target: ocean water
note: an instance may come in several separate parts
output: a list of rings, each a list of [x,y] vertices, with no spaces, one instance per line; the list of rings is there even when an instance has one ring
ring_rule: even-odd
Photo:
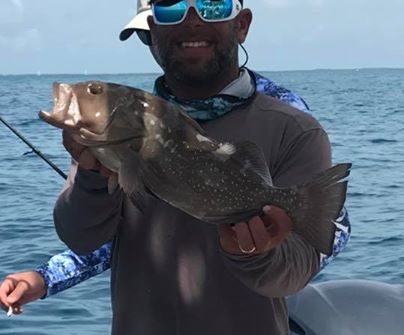
[[[366,70],[332,70],[277,72],[262,72],[268,77],[299,93],[306,101],[329,134],[332,142],[334,163],[352,161],[353,167],[349,184],[347,204],[353,228],[352,238],[346,250],[317,277],[317,281],[354,278],[377,280],[392,283],[404,283],[404,70],[386,69],[370,69]],[[55,234],[52,221],[52,210],[55,199],[63,184],[63,179],[40,159],[0,122],[0,280],[10,273],[31,269],[44,262],[52,255],[66,249]],[[109,334],[111,318],[108,281],[109,271],[56,296],[27,305],[22,316],[8,318],[0,312],[0,335],[42,335]],[[128,84],[150,90],[156,75],[131,75],[84,76],[69,75],[35,76],[0,76],[0,115],[11,124],[44,154],[63,170],[67,171],[69,159],[61,144],[61,132],[38,119],[37,112],[42,109],[50,111],[52,103],[51,86],[53,81],[72,82],[93,79],[99,79]]]

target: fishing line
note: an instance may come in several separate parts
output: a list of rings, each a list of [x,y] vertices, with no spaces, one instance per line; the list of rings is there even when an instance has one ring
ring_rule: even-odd
[[[32,151],[36,154],[42,159],[50,166],[61,176],[65,179],[67,179],[67,175],[58,167],[48,159],[33,145],[23,136],[14,128],[0,116],[0,121],[10,130],[18,137],[28,146],[32,149]]]

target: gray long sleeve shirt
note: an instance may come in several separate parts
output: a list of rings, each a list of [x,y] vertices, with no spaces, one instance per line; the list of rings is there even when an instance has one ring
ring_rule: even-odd
[[[107,189],[107,180],[99,174],[73,166],[69,180],[55,207],[55,225],[60,238],[76,253],[86,253],[96,249],[109,240],[114,239],[111,280],[113,316],[112,335],[207,335],[246,335],[288,335],[287,309],[284,297],[296,292],[306,285],[319,268],[319,254],[294,232],[278,247],[263,255],[249,257],[228,255],[220,248],[216,227],[199,221],[161,201],[150,196],[142,214],[120,190],[109,196]],[[201,124],[208,134],[215,139],[232,142],[251,141],[263,148],[275,186],[290,186],[307,181],[315,174],[331,166],[330,144],[326,134],[317,121],[310,116],[272,98],[258,94],[249,104],[240,107],[218,119]]]

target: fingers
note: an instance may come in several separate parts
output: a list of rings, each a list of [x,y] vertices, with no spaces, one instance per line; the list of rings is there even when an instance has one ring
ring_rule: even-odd
[[[246,222],[242,222],[237,224],[232,228],[235,232],[237,239],[239,250],[243,253],[248,254],[253,253],[256,249],[256,247],[254,239],[251,233],[249,228],[249,224],[245,223]]]
[[[81,168],[88,170],[94,170],[99,171],[101,175],[105,177],[109,177],[113,172],[100,164],[100,163],[88,148],[88,147],[82,145],[76,142],[70,133],[66,131],[63,131],[63,144],[65,148],[70,154],[74,160],[78,162]]]
[[[21,305],[25,303],[23,300],[24,295],[28,292],[30,288],[29,284],[25,281],[19,281],[17,285],[7,298],[8,304],[13,305],[17,303]]]
[[[284,210],[274,206],[265,206],[263,209],[264,215],[261,217],[255,216],[247,222],[242,222],[235,225],[219,225],[218,230],[222,248],[227,252],[234,254],[254,255],[266,252],[277,246],[285,239],[292,229],[292,222]]]
[[[237,238],[235,233],[231,225],[224,224],[222,225],[218,225],[217,227],[221,245],[224,250],[229,253],[236,254],[240,252],[239,248],[238,247]]]
[[[7,310],[10,305],[10,304],[7,299],[9,294],[13,291],[14,287],[15,287],[14,282],[11,278],[7,278],[1,283],[0,288],[0,303],[3,309]]]
[[[100,170],[102,166],[99,162],[87,147],[81,146],[83,145],[77,144],[81,147],[79,148],[78,146],[76,150],[79,151],[76,155],[78,157],[74,157],[72,153],[71,152],[72,157],[76,160],[83,169],[92,170]]]
[[[65,148],[71,155],[77,162],[82,152],[85,148],[84,146],[80,144],[75,141],[70,133],[64,130],[62,133],[63,143],[63,145]]]
[[[7,312],[7,316],[10,316],[14,314],[20,314],[24,311],[21,306],[22,302],[20,300],[25,293],[28,287],[27,283],[19,283],[13,278],[7,278],[0,284],[0,305],[3,310]]]
[[[291,220],[284,210],[278,207],[274,206],[265,206],[263,209],[264,214],[263,219],[264,224],[265,224],[273,246],[279,245],[288,235],[292,230],[293,224]]]
[[[63,145],[68,152],[69,152],[73,159],[77,161],[82,168],[84,169],[91,170],[89,169],[99,170],[100,164],[91,152],[84,146],[80,144],[75,141],[70,133],[64,130],[62,134],[63,140]]]
[[[34,301],[42,297],[46,294],[47,288],[46,284],[42,276],[38,273],[34,271],[15,273],[8,276],[0,286],[0,307],[9,314],[20,314],[23,310],[21,306],[32,301]]]
[[[270,235],[268,233],[267,228],[261,218],[257,216],[258,217],[254,217],[250,220],[248,225],[257,250],[257,251],[262,252],[268,251],[271,243],[270,239]]]
[[[218,230],[221,246],[226,252],[237,255],[253,255],[265,251],[268,244],[268,235],[262,221],[258,216],[249,221],[248,223],[242,222],[235,225],[219,225]]]

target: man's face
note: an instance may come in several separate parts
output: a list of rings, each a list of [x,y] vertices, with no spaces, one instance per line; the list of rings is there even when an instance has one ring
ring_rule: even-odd
[[[182,23],[174,25],[156,25],[153,21],[152,17],[149,17],[149,24],[153,42],[153,53],[156,59],[166,74],[173,77],[181,82],[191,85],[196,85],[208,83],[218,77],[231,71],[234,67],[238,68],[238,45],[240,41],[240,23],[237,18],[230,21],[214,23],[206,23],[200,19],[194,8],[190,8],[186,18]]]

